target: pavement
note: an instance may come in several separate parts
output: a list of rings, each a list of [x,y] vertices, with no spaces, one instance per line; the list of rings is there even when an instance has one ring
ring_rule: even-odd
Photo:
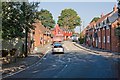
[[[14,73],[24,70],[24,69],[29,67],[33,65],[39,61],[46,53],[49,49],[50,47],[50,43],[47,44],[43,46],[39,46],[38,49],[38,51],[30,54],[29,53],[28,57],[24,58],[18,58],[15,60],[17,61],[9,64],[4,64],[2,65],[2,69],[0,69],[1,74],[2,72],[2,77],[5,77]]]
[[[85,45],[73,42],[74,45],[80,48],[89,52],[93,52],[91,53],[101,55],[105,57],[110,57],[115,58],[113,59],[117,61],[120,60],[120,53],[115,52],[111,52],[107,50],[104,50],[96,48],[85,46]]]
[[[80,47],[73,45],[75,44],[69,41],[65,41],[63,44],[63,46],[65,49],[65,53],[63,54],[52,54],[52,52],[50,48],[49,50],[45,56],[34,65],[33,66],[26,69],[17,73],[9,75],[10,76],[5,77],[5,79],[21,79],[26,78],[30,80],[34,79],[45,78],[100,78],[98,79],[103,78],[119,78],[120,74],[118,70],[118,61],[112,60],[114,59],[110,57],[106,57],[102,55],[91,52],[85,50],[80,48]]]

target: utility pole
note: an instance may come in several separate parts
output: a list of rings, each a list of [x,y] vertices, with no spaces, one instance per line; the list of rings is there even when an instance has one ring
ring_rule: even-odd
[[[82,26],[80,27],[80,40],[81,38],[81,33],[82,31],[81,27],[83,28],[84,29],[84,19],[83,21],[82,24],[83,22]]]
[[[118,0],[118,17],[120,17],[120,0]]]

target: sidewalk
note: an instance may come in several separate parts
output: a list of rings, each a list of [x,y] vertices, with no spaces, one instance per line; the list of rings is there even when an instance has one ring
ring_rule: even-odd
[[[6,64],[2,65],[2,70],[0,70],[0,74],[1,72],[3,77],[10,74],[14,73],[20,70],[25,69],[25,68],[34,64],[42,58],[40,57],[43,57],[48,49],[50,49],[50,48],[46,48],[49,46],[50,47],[50,44],[49,42],[48,44],[47,44],[42,47],[38,47],[38,49],[37,53],[32,53],[27,56],[29,57],[23,58],[18,58],[17,57],[16,62],[8,64]]]
[[[84,45],[81,45],[77,43],[73,43],[74,45],[82,49],[96,54],[101,55],[105,57],[111,57],[115,59],[116,61],[120,60],[120,53],[115,52],[111,52],[107,50],[97,49],[99,48],[88,47]]]

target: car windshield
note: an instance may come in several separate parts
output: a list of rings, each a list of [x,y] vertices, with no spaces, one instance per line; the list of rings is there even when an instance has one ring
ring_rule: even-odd
[[[54,46],[63,46],[59,43],[54,43]]]

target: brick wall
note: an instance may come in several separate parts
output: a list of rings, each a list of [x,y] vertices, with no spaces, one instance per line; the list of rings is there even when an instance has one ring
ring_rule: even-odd
[[[101,48],[101,29],[98,29],[98,48]]]
[[[111,47],[112,51],[116,52],[120,52],[120,42],[119,38],[115,35],[115,29],[117,26],[116,27],[117,22],[116,22],[112,24],[111,31],[112,35],[111,33]]]
[[[110,28],[111,27],[107,26],[106,31],[106,50],[110,50],[110,41],[111,43],[110,39],[111,35],[110,34]]]
[[[105,34],[105,28],[102,28],[102,49],[105,49],[106,38],[105,36],[106,32]]]

